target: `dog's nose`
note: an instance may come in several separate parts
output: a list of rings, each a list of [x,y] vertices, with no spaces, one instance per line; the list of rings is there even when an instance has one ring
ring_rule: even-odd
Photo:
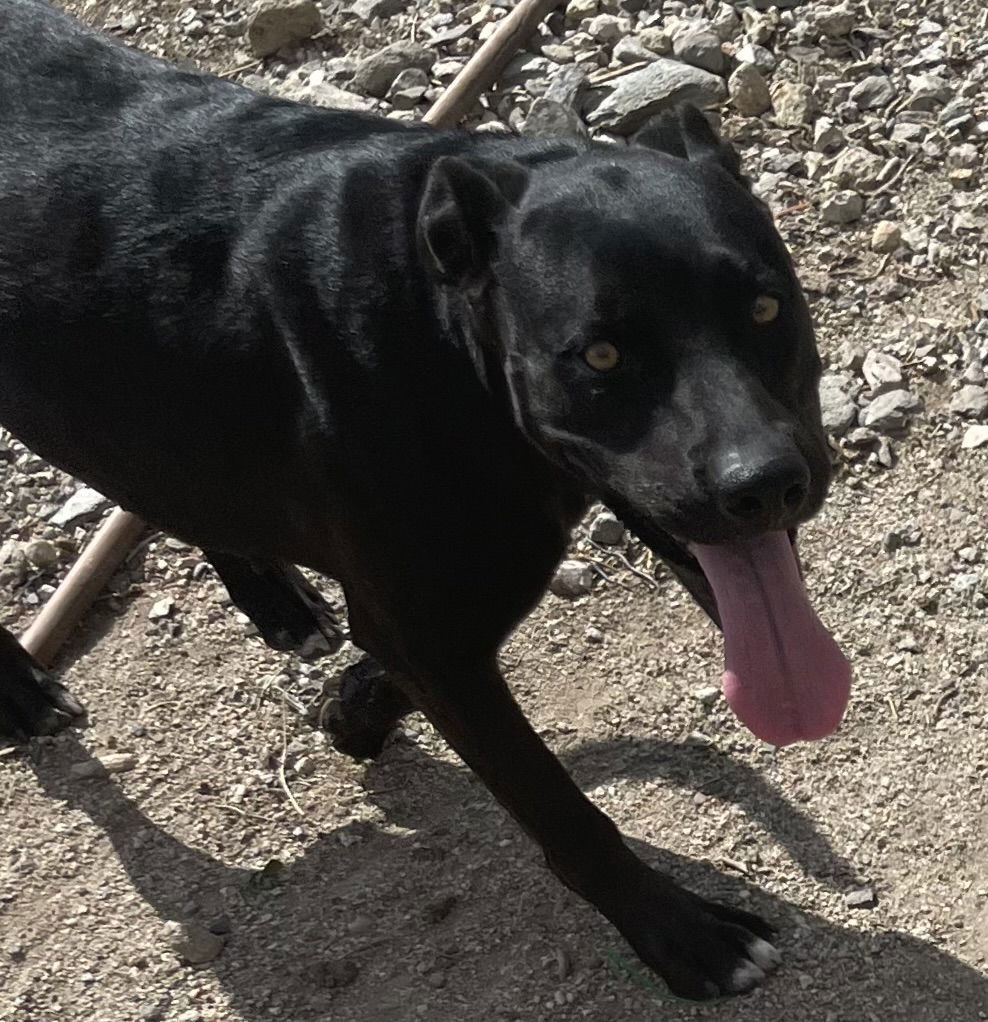
[[[785,528],[793,525],[807,497],[810,480],[809,468],[804,459],[796,453],[775,453],[759,456],[733,451],[718,459],[719,463],[715,476],[716,498],[723,514],[734,523],[748,527],[769,530]]]

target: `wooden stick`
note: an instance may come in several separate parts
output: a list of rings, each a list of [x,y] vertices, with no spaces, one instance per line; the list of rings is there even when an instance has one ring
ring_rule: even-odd
[[[49,665],[91,604],[143,533],[146,525],[139,517],[118,508],[113,511],[21,640],[24,647],[43,665]],[[482,93],[491,87],[515,52],[528,41],[542,19],[559,4],[559,0],[519,0],[514,9],[501,22],[496,30],[474,55],[425,116],[423,120],[438,127],[452,127],[469,111]]]
[[[426,122],[442,127],[453,126],[468,113],[481,94],[491,88],[515,52],[529,40],[543,18],[560,5],[559,0],[519,0],[516,6],[500,23],[495,31],[468,62],[424,118]]]
[[[114,510],[75,563],[58,589],[20,640],[22,644],[42,665],[50,665],[63,643],[144,532],[145,525],[142,519],[118,508]]]

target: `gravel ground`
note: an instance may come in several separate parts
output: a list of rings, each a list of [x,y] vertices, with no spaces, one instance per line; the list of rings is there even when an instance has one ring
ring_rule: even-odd
[[[636,972],[616,933],[548,874],[535,851],[423,720],[413,716],[377,762],[360,766],[334,753],[301,714],[353,651],[313,664],[271,653],[251,633],[196,550],[156,534],[130,559],[62,659],[63,674],[92,710],[90,728],[0,756],[0,1018],[5,1022],[259,1022],[643,1019],[767,1022],[966,1022],[988,1018],[988,687],[986,528],[988,404],[983,363],[988,351],[987,13],[975,0],[754,7],[571,0],[471,116],[485,130],[588,131],[617,143],[668,99],[666,58],[719,108],[760,194],[773,206],[810,296],[827,365],[823,398],[839,473],[828,507],[804,533],[802,548],[814,599],[856,666],[856,690],[846,723],[830,741],[776,752],[742,730],[714,690],[722,656],[719,636],[629,536],[610,546],[576,536],[572,556],[593,567],[593,591],[573,600],[550,595],[504,649],[505,672],[529,715],[592,797],[613,816],[645,857],[703,894],[750,906],[777,923],[787,965],[753,996],[701,1008],[669,999]],[[241,4],[67,3],[67,7],[139,46],[302,99],[418,118],[508,5],[431,2],[404,8],[384,0],[322,4],[315,37],[265,56]],[[0,621],[22,629],[62,576],[103,510],[65,508],[78,484],[0,435]]]

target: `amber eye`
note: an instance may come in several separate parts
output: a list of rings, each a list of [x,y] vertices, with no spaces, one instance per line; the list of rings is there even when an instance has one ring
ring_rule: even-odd
[[[620,361],[620,353],[614,345],[608,342],[597,342],[588,346],[583,352],[583,356],[587,364],[597,372],[607,372],[616,368]]]
[[[780,309],[780,301],[772,296],[764,295],[757,298],[752,308],[752,317],[755,323],[759,325],[766,325],[775,321],[779,315]]]

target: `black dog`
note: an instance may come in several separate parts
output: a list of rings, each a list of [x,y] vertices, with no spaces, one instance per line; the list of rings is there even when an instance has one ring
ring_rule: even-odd
[[[767,925],[751,915],[703,901],[646,867],[624,844],[614,824],[583,796],[520,713],[497,669],[498,646],[537,601],[590,499],[603,498],[675,571],[726,633],[728,698],[752,729],[777,744],[827,733],[838,724],[847,698],[847,667],[805,601],[788,535],[821,506],[829,476],[816,392],[819,365],[807,310],[781,239],[740,176],[737,157],[690,108],[660,123],[644,146],[625,149],[442,132],[258,97],[237,85],[172,69],[90,32],[38,0],[3,0],[0,16],[0,421],[36,452],[158,525],[202,547],[239,605],[277,649],[338,640],[331,614],[293,566],[300,563],[343,582],[354,642],[373,658],[347,676],[333,723],[339,748],[370,756],[404,713],[420,708],[544,852],[557,876],[597,907],[677,993],[697,999],[750,989],[778,960]],[[82,708],[5,633],[0,634],[0,730],[23,737],[67,724]]]

